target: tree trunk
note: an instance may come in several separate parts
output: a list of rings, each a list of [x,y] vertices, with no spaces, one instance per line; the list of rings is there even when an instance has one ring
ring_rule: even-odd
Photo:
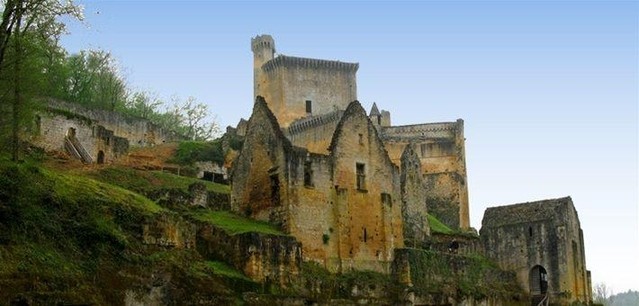
[[[20,72],[22,52],[21,47],[21,31],[22,7],[22,3],[18,1],[18,6],[16,9],[16,25],[14,33],[15,47],[14,77],[14,95],[12,105],[12,149],[12,161],[19,161],[20,141],[19,135],[20,119],[19,115],[21,106]]]

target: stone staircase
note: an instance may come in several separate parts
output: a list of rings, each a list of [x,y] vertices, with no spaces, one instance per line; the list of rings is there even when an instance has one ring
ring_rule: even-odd
[[[65,139],[65,149],[74,157],[81,160],[84,164],[89,164],[93,163],[93,159],[83,146],[81,144],[77,138],[73,136],[66,136]]]

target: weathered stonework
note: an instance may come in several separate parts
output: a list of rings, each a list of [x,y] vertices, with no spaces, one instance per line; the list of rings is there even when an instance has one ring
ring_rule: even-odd
[[[228,262],[247,276],[255,281],[266,284],[272,284],[282,288],[287,288],[299,281],[301,262],[301,247],[294,237],[254,233],[247,233],[230,235],[223,230],[212,225],[199,224],[197,238],[197,251],[206,258]]]
[[[427,194],[424,184],[420,161],[412,143],[406,146],[401,158],[401,172],[400,183],[402,199],[402,214],[404,226],[403,231],[406,244],[413,247],[421,245],[430,234],[430,226],[428,222],[428,212],[426,200]]]
[[[388,273],[394,248],[403,246],[399,169],[390,161],[375,128],[358,102],[351,103],[344,113],[334,132],[327,154],[312,153],[305,149],[293,146],[281,131],[278,122],[263,99],[258,97],[248,126],[244,145],[234,165],[232,180],[232,209],[253,218],[268,221],[278,225],[286,232],[296,237],[303,245],[305,259],[319,262],[331,271],[345,271],[353,269],[367,269]]]
[[[275,43],[271,35],[261,35],[252,39],[251,44],[254,57],[254,96],[263,96],[289,141],[295,146],[302,147],[313,153],[328,154],[328,147],[332,141],[334,132],[349,103],[357,99],[356,84],[356,75],[359,65],[355,63],[293,57],[282,55],[275,55]],[[425,186],[429,211],[450,227],[465,230],[469,228],[468,190],[466,179],[465,152],[465,139],[463,135],[463,121],[402,126],[391,126],[390,112],[384,110],[380,111],[375,102],[368,117],[376,129],[393,163],[400,166],[402,153],[409,143],[415,143],[423,173],[426,178]],[[239,124],[237,130],[244,129]]]
[[[425,180],[426,200],[429,212],[445,224],[452,228],[468,229],[470,227],[468,201],[468,190],[466,178],[465,151],[465,139],[463,135],[463,121],[460,119],[455,122],[422,124],[405,126],[381,127],[382,138],[392,160],[396,163],[401,163],[401,155],[408,144],[414,144],[416,153],[419,157]]]
[[[535,202],[487,208],[482,222],[481,235],[487,257],[496,261],[503,269],[515,271],[520,284],[532,297],[549,295],[551,303],[567,304],[574,301],[587,302],[591,301],[590,284],[586,268],[583,235],[577,213],[570,197]]]
[[[294,120],[306,117],[310,115],[319,115],[328,113],[338,109],[344,110],[349,103],[357,99],[356,80],[357,63],[348,63],[336,61],[312,59],[279,55],[275,56],[275,44],[273,38],[269,35],[261,35],[252,39],[251,44],[254,55],[254,96],[263,96],[282,127],[288,127]],[[306,108],[309,100],[310,109]]]
[[[43,148],[48,151],[68,151],[67,146],[72,142],[85,158],[82,158],[85,163],[110,163],[128,152],[129,147],[150,146],[161,143],[178,140],[179,137],[156,126],[147,120],[130,118],[114,112],[86,108],[80,105],[53,100],[45,100],[47,107],[35,116],[35,130],[30,140],[35,145]]]

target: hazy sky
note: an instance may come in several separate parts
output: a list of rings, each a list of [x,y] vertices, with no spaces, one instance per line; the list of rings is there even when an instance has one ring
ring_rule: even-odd
[[[135,88],[154,91],[167,100],[172,95],[193,96],[210,106],[222,126],[235,125],[241,117],[249,118],[253,102],[251,37],[265,32],[274,36],[277,52],[288,55],[358,62],[358,98],[367,109],[376,101],[379,107],[390,111],[395,125],[464,119],[472,227],[479,229],[485,207],[567,196],[572,196],[584,230],[587,266],[592,271],[593,283],[604,282],[618,292],[639,288],[638,162],[639,6],[637,1],[349,1],[288,1],[274,2],[224,1],[80,1],[85,7],[86,25],[75,23],[63,43],[72,53],[89,47],[110,50],[119,61],[129,83]]]

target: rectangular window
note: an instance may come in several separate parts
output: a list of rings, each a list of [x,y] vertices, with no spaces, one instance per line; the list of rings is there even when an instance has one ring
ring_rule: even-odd
[[[280,189],[279,178],[277,174],[274,174],[270,176],[271,197],[271,202],[274,206],[278,206],[280,201]]]
[[[306,161],[304,164],[304,186],[308,187],[312,187],[313,185],[313,179],[312,162],[310,161]]]
[[[306,100],[306,112],[307,114],[311,114],[312,112],[312,101],[310,100]]]
[[[357,185],[357,189],[360,190],[366,190],[365,179],[365,164],[361,163],[356,163],[356,167]]]
[[[381,193],[381,201],[384,205],[391,206],[392,206],[392,199],[390,194],[386,193]]]

